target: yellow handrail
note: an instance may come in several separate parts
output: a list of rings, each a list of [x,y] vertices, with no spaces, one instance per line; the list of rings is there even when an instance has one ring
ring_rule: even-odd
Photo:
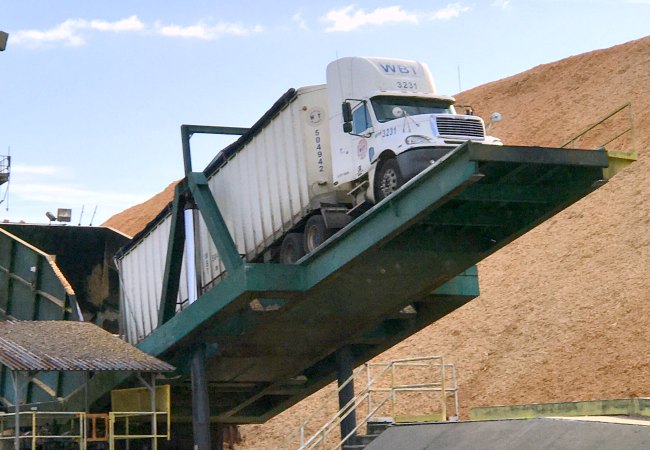
[[[629,107],[629,127],[614,137],[605,142],[600,144],[599,147],[603,147],[621,137],[627,133],[631,133],[631,140],[632,146],[631,153],[635,153],[635,145],[634,138],[635,140],[634,125],[634,116],[632,108],[632,103],[629,102],[622,105],[587,127],[565,142],[559,147],[563,148],[566,147],[570,144],[572,144],[603,123],[625,109]]]

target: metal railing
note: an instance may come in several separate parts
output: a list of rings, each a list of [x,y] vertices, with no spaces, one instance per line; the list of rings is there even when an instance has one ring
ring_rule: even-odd
[[[115,450],[115,441],[152,440],[152,450],[157,450],[158,446],[158,439],[163,439],[170,440],[171,436],[171,431],[168,412],[109,412],[109,430],[108,434],[109,450]],[[140,428],[136,432],[132,433],[132,425],[135,421],[141,427],[147,424],[150,428],[149,433],[145,432]],[[167,425],[161,433],[158,427],[158,416],[164,416]],[[116,424],[122,427],[123,432],[116,432]]]
[[[368,421],[379,413],[388,413],[395,421],[416,420],[448,420],[448,397],[452,396],[453,419],[457,419],[458,413],[457,381],[455,367],[451,364],[445,364],[441,355],[397,360],[384,363],[367,363],[355,370],[352,375],[336,390],[330,391],[321,401],[313,413],[301,424],[299,428],[288,436],[278,448],[297,448],[302,449],[325,448],[338,448],[365,425]],[[365,371],[364,385],[351,400],[306,439],[307,429],[317,416],[322,416],[328,402],[338,398],[338,393],[357,378],[361,378]],[[400,414],[400,398],[413,395],[425,395],[437,400],[439,414],[432,401],[425,414]],[[357,426],[346,436],[336,436],[340,423],[351,414],[356,414]],[[428,371],[427,378],[421,382],[411,383],[401,382],[400,371],[411,377],[421,369]],[[412,407],[412,402],[403,407],[408,409]],[[294,444],[296,437],[299,443]]]
[[[109,450],[114,450],[116,441],[151,440],[152,450],[157,450],[158,439],[171,439],[169,417],[168,412],[110,412],[106,414],[89,414],[82,412],[56,412],[26,411],[19,413],[20,432],[16,437],[15,413],[0,413],[0,443],[18,441],[20,448],[29,448],[35,450],[48,442],[65,442],[78,445],[79,449],[85,450],[89,442],[109,442]],[[108,416],[108,429],[104,429],[102,433],[97,433],[95,429],[102,420],[96,420],[104,416]],[[160,428],[157,420],[159,416],[163,416],[165,425]],[[90,427],[86,426],[88,418],[90,422]],[[151,432],[142,432],[143,428]],[[117,424],[119,431],[115,432]]]
[[[18,413],[20,428],[29,430],[16,436],[15,413],[0,413],[0,442],[13,441],[18,440],[20,448],[30,448],[34,450],[45,441],[59,441],[77,443],[80,449],[86,449],[86,431],[85,422],[86,416],[84,412],[52,412],[27,411]],[[68,428],[65,432],[61,433],[62,428]]]
[[[577,141],[596,129],[598,126],[602,125],[610,119],[614,120],[617,116],[625,110],[628,110],[628,117],[629,125],[622,131],[612,137],[605,138],[606,142],[601,142],[595,147],[604,147],[629,133],[630,135],[631,148],[628,152],[634,153],[636,148],[635,145],[634,116],[631,102],[628,102],[615,109],[615,110],[604,116],[565,142],[559,147],[564,148],[570,145],[574,145]]]

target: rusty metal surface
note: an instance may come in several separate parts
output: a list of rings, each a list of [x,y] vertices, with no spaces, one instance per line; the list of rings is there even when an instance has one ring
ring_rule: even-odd
[[[59,321],[0,321],[0,364],[12,370],[27,371],[128,371],[160,372],[173,371],[174,367],[141,351],[91,323],[85,322]]]

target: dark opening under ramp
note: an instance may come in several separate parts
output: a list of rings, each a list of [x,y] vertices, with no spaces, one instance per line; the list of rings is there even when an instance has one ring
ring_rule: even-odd
[[[401,425],[390,427],[368,446],[366,450],[384,450],[467,449],[533,449],[570,449],[574,450],[589,449],[635,449],[650,448],[650,425],[612,423],[544,418],[539,419],[491,421],[406,425]]]

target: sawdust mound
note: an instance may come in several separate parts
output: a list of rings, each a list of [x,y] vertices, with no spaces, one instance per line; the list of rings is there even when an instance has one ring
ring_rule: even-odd
[[[110,227],[120,231],[130,236],[133,236],[143,229],[152,220],[173,200],[175,186],[177,185],[178,180],[168,185],[164,190],[145,202],[131,207],[113,216],[101,225],[103,226]]]
[[[635,141],[620,139],[607,146],[612,149],[629,149],[634,143],[639,160],[612,180],[608,184],[479,264],[481,296],[377,358],[381,360],[440,354],[458,368],[461,416],[466,417],[471,406],[616,398],[650,395],[650,362],[646,355],[650,340],[650,147],[650,37],[603,50],[595,51],[536,67],[523,73],[461,93],[457,97],[460,104],[471,104],[484,119],[497,110],[505,118],[490,131],[508,144],[557,146],[622,104],[632,101],[635,117]],[[313,406],[317,394],[261,426],[243,426],[244,448],[274,448]],[[626,123],[623,118],[592,134],[593,138],[576,142],[575,147],[595,147],[604,134],[616,133]],[[128,211],[143,217],[142,208],[135,207]],[[125,223],[142,223],[123,219]]]

